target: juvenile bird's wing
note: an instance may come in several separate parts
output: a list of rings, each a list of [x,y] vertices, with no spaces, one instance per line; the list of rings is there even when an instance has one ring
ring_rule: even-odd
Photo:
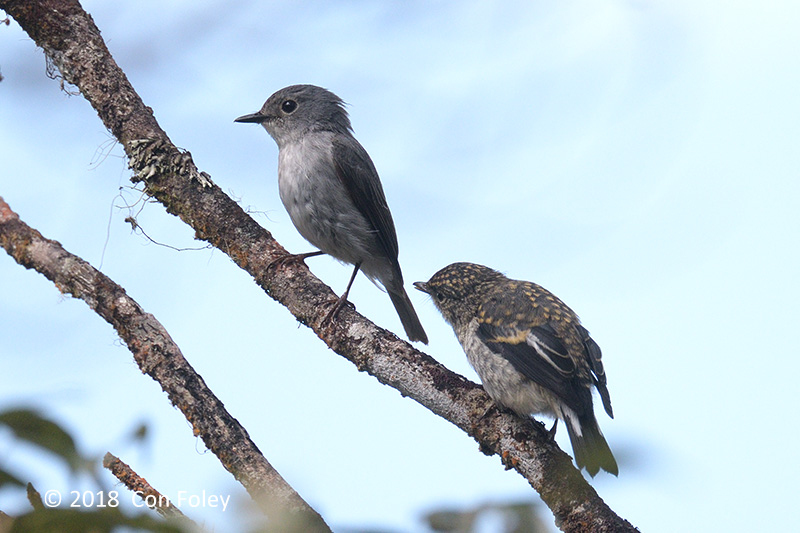
[[[379,177],[374,165],[365,149],[352,137],[339,135],[333,139],[333,159],[337,177],[344,186],[356,207],[376,231],[379,242],[387,257],[394,262],[399,274],[399,264],[397,264],[398,246],[395,228]]]
[[[571,320],[574,316],[561,302],[536,285],[527,285],[497,294],[485,301],[479,309],[477,335],[491,350],[509,361],[517,370],[528,378],[551,391],[580,415],[587,409],[587,394],[589,395],[588,406],[591,406],[591,394],[578,380],[576,362],[570,354],[565,340],[556,327],[560,321]]]
[[[607,380],[602,361],[602,354],[600,348],[597,344],[590,336],[589,331],[579,324],[578,329],[588,356],[590,367],[595,377],[594,381],[600,395],[605,410],[610,417],[613,418],[613,412],[610,397],[607,386]]]

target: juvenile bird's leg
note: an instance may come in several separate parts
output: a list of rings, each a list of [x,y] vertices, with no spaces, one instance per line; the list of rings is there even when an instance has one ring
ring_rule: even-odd
[[[355,267],[352,274],[346,289],[344,293],[340,296],[332,308],[323,320],[323,324],[328,322],[333,319],[347,299],[349,291],[360,268],[361,262],[355,264]]]
[[[325,254],[321,251],[315,251],[311,252],[299,254],[287,254],[276,259],[267,265],[267,269],[286,265],[287,263],[298,262],[304,262],[308,258]]]
[[[553,425],[549,431],[548,430],[548,434],[549,436],[551,441],[554,441],[558,422],[558,418],[556,418]]]

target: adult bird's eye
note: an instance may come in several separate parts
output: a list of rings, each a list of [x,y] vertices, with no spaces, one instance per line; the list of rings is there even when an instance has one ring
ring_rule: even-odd
[[[281,104],[281,108],[284,113],[289,114],[290,114],[295,111],[298,106],[297,102],[293,100],[289,99],[290,100],[286,100]]]
[[[436,299],[440,302],[444,301],[445,299],[445,295],[441,292],[437,291],[435,295]]]

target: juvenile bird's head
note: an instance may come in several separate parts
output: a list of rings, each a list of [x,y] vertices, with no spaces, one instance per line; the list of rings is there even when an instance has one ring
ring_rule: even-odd
[[[312,85],[293,85],[279,90],[270,96],[258,112],[237,118],[234,122],[247,123],[260,123],[268,132],[280,147],[287,143],[300,138],[307,133],[314,131],[329,131],[341,133],[352,133],[352,128],[343,101],[333,93],[323,88]]]
[[[446,321],[455,327],[464,326],[476,317],[478,309],[487,293],[498,284],[509,280],[503,274],[487,267],[471,263],[460,262],[448,265],[433,275],[428,282],[414,282],[415,288],[430,295],[435,305],[439,309]]]

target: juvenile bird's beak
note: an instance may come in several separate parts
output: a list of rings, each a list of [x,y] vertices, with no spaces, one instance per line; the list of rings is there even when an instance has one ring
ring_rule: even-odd
[[[417,281],[419,282],[414,282],[413,285],[416,289],[426,293],[430,293],[425,282],[423,282]]]
[[[270,117],[259,112],[246,115],[236,118],[234,122],[243,123],[261,123],[267,121]]]

